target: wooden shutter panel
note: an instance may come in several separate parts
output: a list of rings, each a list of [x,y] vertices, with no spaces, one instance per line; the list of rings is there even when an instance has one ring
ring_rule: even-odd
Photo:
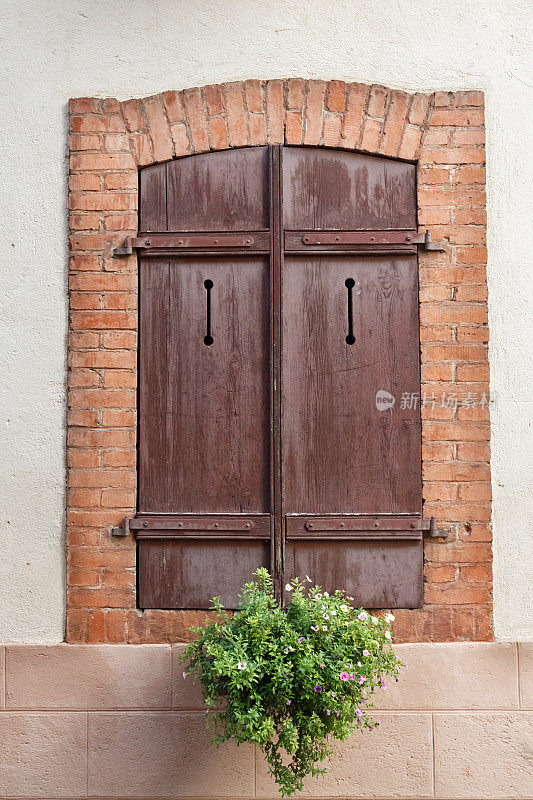
[[[366,255],[335,239],[335,231],[369,232],[362,236],[371,244],[372,231],[415,230],[415,166],[367,156],[332,151],[286,148],[284,152],[284,218],[286,249],[283,271],[282,451],[283,455],[283,491],[287,541],[285,564],[287,575],[309,575],[327,590],[343,587],[362,605],[375,608],[417,606],[422,602],[421,471],[421,434],[418,402],[401,407],[402,393],[418,395],[420,386],[417,255],[412,253]],[[379,411],[375,397],[381,390],[397,398],[394,408]],[[307,233],[317,243],[322,232],[322,243],[312,246],[301,245]],[[349,313],[354,323],[349,329]]]
[[[269,566],[271,526],[270,511],[270,421],[269,255],[245,252],[229,255],[217,252],[197,255],[189,248],[183,253],[140,257],[140,300],[139,492],[137,517],[134,523],[139,541],[139,603],[140,607],[179,608],[207,608],[215,594],[229,607],[236,605],[238,589],[258,566]],[[267,150],[248,150],[242,159],[234,152],[185,159],[141,171],[141,225],[149,232],[224,230],[255,230],[268,227],[267,176]]]

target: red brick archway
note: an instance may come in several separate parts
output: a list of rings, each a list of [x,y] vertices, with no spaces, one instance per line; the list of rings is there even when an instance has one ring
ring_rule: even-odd
[[[279,143],[345,148],[418,162],[418,212],[420,229],[430,228],[434,239],[445,239],[445,252],[420,253],[420,292],[422,393],[426,392],[423,421],[424,516],[434,515],[449,532],[448,539],[425,542],[425,606],[421,609],[396,612],[395,633],[398,641],[486,640],[491,638],[491,559],[488,395],[484,111],[481,91],[409,94],[377,86],[329,81],[293,79],[261,82],[256,80],[168,92],[141,100],[82,98],[70,100],[70,170],[69,185],[70,265],[69,390],[68,398],[67,637],[69,641],[147,642],[178,641],[189,638],[187,627],[206,617],[203,612],[136,610],[134,540],[110,538],[109,529],[134,510],[136,474],[136,399],[137,257],[113,258],[112,249],[137,230],[138,167],[210,150]]]

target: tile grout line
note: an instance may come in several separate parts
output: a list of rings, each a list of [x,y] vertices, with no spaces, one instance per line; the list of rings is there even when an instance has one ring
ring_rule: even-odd
[[[7,710],[7,644],[3,648],[3,668],[4,672],[3,677],[3,708]]]
[[[88,797],[88,791],[89,787],[88,783],[89,779],[89,711],[86,711],[86,783],[85,796]]]
[[[437,796],[436,795],[436,759],[435,736],[435,722],[434,715],[432,712],[431,716],[432,738],[432,777],[433,797]]]
[[[518,709],[521,710],[522,708],[521,679],[520,674],[520,647],[519,642],[516,642],[517,660],[517,680],[518,702]]]

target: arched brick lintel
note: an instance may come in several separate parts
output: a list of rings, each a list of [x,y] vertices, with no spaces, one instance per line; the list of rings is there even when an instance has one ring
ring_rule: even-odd
[[[133,540],[110,539],[109,529],[135,508],[137,257],[113,259],[112,249],[137,230],[137,192],[139,167],[207,151],[278,143],[342,148],[414,161],[418,164],[418,211],[420,228],[431,227],[433,238],[446,240],[446,252],[420,254],[420,295],[422,391],[438,399],[423,408],[424,515],[435,515],[450,534],[448,542],[425,542],[426,591],[424,608],[396,613],[396,637],[405,641],[491,638],[491,563],[489,437],[488,409],[461,405],[461,395],[488,393],[485,220],[484,94],[478,90],[411,94],[374,85],[293,78],[284,80],[236,82],[169,92],[138,100],[79,98],[70,101],[70,156],[69,201],[70,249],[69,388],[68,395],[67,640],[72,641],[144,642],[188,639],[187,627],[206,615],[194,612],[148,611],[143,614],[135,608],[135,546]],[[458,397],[458,405],[440,405],[441,393]]]

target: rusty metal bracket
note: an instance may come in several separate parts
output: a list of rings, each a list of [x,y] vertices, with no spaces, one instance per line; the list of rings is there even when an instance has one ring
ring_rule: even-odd
[[[421,246],[424,251],[433,251],[444,252],[445,250],[444,242],[432,242],[431,237],[431,233],[427,228],[424,233],[414,237],[412,236],[407,236],[406,241],[412,244]]]
[[[430,538],[437,539],[448,539],[448,532],[437,528],[437,523],[436,518],[432,516],[429,520],[423,520],[423,530],[428,534]]]
[[[132,255],[135,250],[149,250],[153,251],[168,250],[204,249],[239,248],[255,249],[266,246],[268,232],[260,231],[251,235],[250,233],[236,234],[225,232],[220,232],[212,234],[200,233],[158,233],[135,237],[126,237],[122,247],[118,247],[113,250],[113,256],[125,256]]]
[[[110,531],[111,536],[116,537],[124,537],[130,534],[130,523],[132,518],[126,516],[118,526],[113,526]]]

